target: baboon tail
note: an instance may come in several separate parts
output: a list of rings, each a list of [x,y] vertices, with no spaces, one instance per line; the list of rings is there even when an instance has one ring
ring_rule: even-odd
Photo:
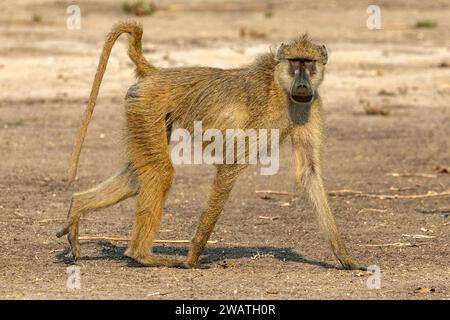
[[[124,33],[128,33],[130,35],[129,40],[129,47],[128,52],[129,56],[136,66],[135,72],[137,77],[140,78],[145,76],[156,70],[156,67],[152,66],[144,57],[142,51],[142,45],[141,41],[143,30],[141,24],[131,21],[127,21],[116,24],[106,38],[100,58],[94,80],[87,106],[82,119],[82,124],[80,130],[79,135],[73,148],[69,172],[69,183],[73,182],[76,176],[78,164],[82,146],[84,141],[89,123],[94,109],[100,86],[113,45],[119,36]]]
[[[128,52],[130,59],[134,62],[135,66],[135,72],[137,77],[141,78],[157,70],[156,68],[147,61],[143,55],[142,48],[142,40],[143,29],[141,24],[133,21],[123,22],[117,24],[114,28],[111,34],[116,33],[119,35],[122,33],[126,33],[130,34]]]

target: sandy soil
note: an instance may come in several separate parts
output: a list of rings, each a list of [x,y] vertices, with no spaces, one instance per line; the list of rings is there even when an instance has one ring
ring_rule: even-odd
[[[381,267],[381,289],[367,289],[368,274],[341,270],[319,232],[313,210],[303,194],[294,197],[274,195],[264,199],[254,191],[262,189],[294,191],[290,145],[283,149],[280,173],[270,177],[261,176],[251,167],[240,179],[211,239],[219,242],[209,245],[201,260],[209,269],[182,270],[163,268],[140,268],[122,256],[126,246],[124,242],[91,241],[82,243],[81,290],[68,290],[66,269],[72,262],[65,249],[67,240],[55,238],[55,233],[65,218],[71,193],[94,185],[114,173],[122,162],[123,96],[133,81],[133,74],[123,38],[114,48],[81,159],[79,178],[74,188],[66,188],[66,174],[70,152],[87,99],[104,37],[113,23],[128,18],[117,1],[82,1],[82,30],[68,30],[65,23],[69,1],[6,1],[0,5],[0,299],[54,298],[195,299],[450,299],[450,197],[446,196],[420,199],[383,199],[349,195],[331,197],[331,205],[353,256],[364,263]],[[200,65],[235,67],[248,63],[258,54],[267,51],[270,45],[308,31],[316,40],[327,44],[330,52],[329,68],[321,92],[325,104],[326,128],[324,171],[329,190],[352,189],[366,193],[412,195],[450,190],[450,175],[435,167],[450,167],[450,18],[450,3],[446,1],[380,1],[383,29],[370,31],[366,27],[368,1],[312,1],[254,1],[218,3],[214,1],[156,1],[159,10],[153,16],[136,18],[144,23],[144,45],[146,57],[158,67]],[[159,239],[191,239],[214,169],[207,166],[180,166],[168,200]],[[133,224],[134,200],[130,199],[113,207],[88,215],[81,225],[83,235],[129,236]],[[155,251],[162,254],[187,255],[187,245],[157,245]],[[418,29],[413,26],[420,19],[431,19],[439,22],[436,28]],[[264,34],[262,38],[240,38],[240,28],[250,28]],[[390,113],[386,116],[366,115],[364,107],[382,108]],[[435,292],[417,293],[419,287],[432,288]],[[413,176],[397,176],[392,173],[409,173]],[[397,243],[404,246],[382,246]]]

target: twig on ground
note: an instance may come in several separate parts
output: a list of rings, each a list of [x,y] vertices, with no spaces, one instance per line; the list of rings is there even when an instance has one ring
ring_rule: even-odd
[[[418,199],[436,197],[445,196],[450,195],[450,190],[443,192],[438,193],[434,191],[430,191],[426,194],[399,195],[397,194],[390,195],[386,194],[381,194],[363,193],[362,191],[350,190],[335,190],[329,192],[330,195],[339,196],[352,195],[356,195],[364,197],[376,198],[384,200],[385,199]]]
[[[409,247],[416,246],[416,244],[414,244],[414,245],[408,242],[406,243],[402,243],[398,242],[398,243],[377,244],[360,244],[357,246],[366,247],[392,247],[390,246],[397,247]]]
[[[260,219],[264,219],[273,221],[278,219],[281,217],[279,216],[271,216],[273,217],[267,216],[261,216],[257,217]]]
[[[331,190],[328,192],[330,196],[336,196],[353,195],[358,195],[363,193],[362,191],[349,189],[343,189],[339,190]]]
[[[362,208],[362,209],[358,211],[358,213],[369,212],[376,212],[383,213],[387,211],[387,209],[383,209],[369,208]]]
[[[392,191],[403,191],[414,190],[419,185],[412,187],[394,187],[392,186],[388,189],[383,190],[380,192],[389,191],[387,192]]]
[[[450,213],[450,208],[434,208],[430,209],[424,208],[417,207],[419,208],[414,209],[418,212],[426,214],[439,213],[444,213],[442,214],[449,213]]]
[[[45,219],[39,220],[36,222],[41,223],[54,222],[61,221],[65,221],[68,219],[66,218],[48,218],[50,219]],[[83,221],[92,221],[96,219],[91,218],[87,218],[83,217],[80,219]]]
[[[258,194],[263,193],[267,194],[282,195],[294,196],[297,195],[293,192],[280,191],[272,190],[257,190],[254,192]]]
[[[416,199],[437,197],[450,195],[450,190],[442,192],[429,191],[427,194],[418,194],[406,195],[392,194],[394,195],[382,194],[364,193],[358,190],[344,189],[339,190],[333,190],[329,191],[329,196],[337,196],[354,195],[366,197],[382,199],[382,200],[387,199]],[[281,191],[267,190],[256,190],[255,193],[265,193],[269,194],[286,195],[293,196],[296,194],[292,192]]]
[[[414,239],[431,239],[436,238],[436,236],[432,236],[416,234],[411,235],[409,234],[402,234],[403,237],[410,237]]]
[[[100,236],[81,236],[80,235],[79,240],[90,240],[111,241],[118,241],[127,242],[131,240],[129,238],[121,237]],[[190,240],[154,240],[154,243],[179,243],[183,244],[186,243],[190,243]],[[219,242],[216,240],[211,240],[206,243],[208,243],[213,244]]]
[[[435,178],[438,176],[435,174],[417,173],[389,173],[386,175],[389,175],[395,177],[422,177],[431,178]]]

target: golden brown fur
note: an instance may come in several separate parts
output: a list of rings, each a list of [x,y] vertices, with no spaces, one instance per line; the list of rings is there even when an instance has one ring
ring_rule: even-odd
[[[276,53],[263,55],[246,68],[225,70],[205,67],[158,69],[146,62],[142,55],[140,40],[143,30],[134,23],[121,23],[116,26],[108,37],[101,58],[90,99],[80,134],[75,147],[71,170],[71,178],[75,176],[78,157],[112,44],[123,31],[131,34],[130,55],[137,67],[138,82],[129,88],[126,101],[128,165],[118,174],[89,191],[74,193],[67,223],[57,236],[68,235],[74,257],[79,257],[78,226],[81,215],[86,212],[111,205],[133,195],[137,195],[136,220],[131,241],[125,254],[146,266],[163,266],[192,267],[196,265],[234,184],[239,174],[245,168],[245,164],[229,164],[217,165],[217,173],[208,197],[207,206],[203,212],[186,261],[153,255],[149,252],[160,223],[165,199],[172,182],[174,169],[169,154],[168,139],[173,123],[192,131],[194,121],[202,121],[204,130],[211,128],[223,130],[228,128],[253,129],[279,129],[281,143],[289,136],[294,148],[296,164],[296,178],[299,188],[306,189],[318,215],[319,223],[336,256],[346,269],[363,268],[352,261],[342,241],[329,205],[321,176],[320,157],[322,124],[321,119],[321,101],[317,90],[322,80],[327,59],[325,47],[314,44],[305,36],[283,45]],[[314,92],[314,98],[311,103],[302,105],[294,103],[288,93],[295,77],[289,73],[289,58],[305,58],[315,60],[310,82]]]

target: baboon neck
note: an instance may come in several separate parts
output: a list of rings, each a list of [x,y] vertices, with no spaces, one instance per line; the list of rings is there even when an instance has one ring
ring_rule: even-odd
[[[289,105],[289,114],[290,118],[294,125],[303,125],[305,124],[309,121],[310,117],[312,103],[304,106],[298,106],[297,104],[291,103]]]

